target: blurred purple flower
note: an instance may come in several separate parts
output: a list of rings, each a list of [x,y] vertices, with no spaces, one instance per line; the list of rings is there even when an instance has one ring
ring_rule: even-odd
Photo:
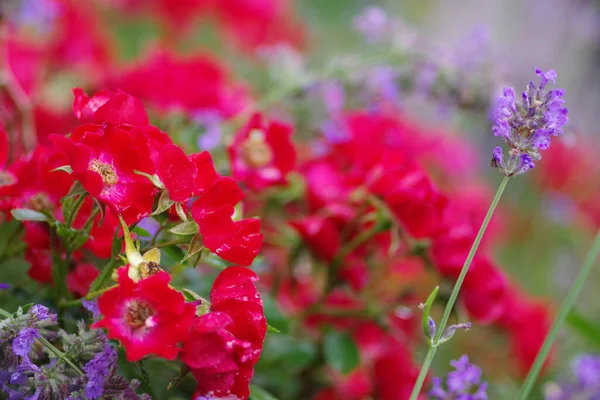
[[[99,320],[101,316],[101,313],[99,309],[98,304],[96,300],[93,300],[89,301],[83,298],[82,303],[82,304],[84,308],[92,313],[93,319],[95,321]]]
[[[222,137],[221,124],[223,119],[219,111],[211,110],[205,110],[196,112],[193,119],[198,124],[205,128],[205,132],[197,138],[197,142],[198,148],[202,150],[211,150],[215,148],[220,144]]]
[[[400,96],[398,87],[396,81],[399,73],[390,67],[381,66],[372,69],[368,75],[366,85],[368,90],[377,97],[389,102],[394,103],[398,101]]]
[[[140,238],[152,239],[152,237],[154,237],[158,231],[160,227],[160,223],[154,219],[150,217],[146,217],[148,218],[143,218],[136,226],[144,230],[149,233],[150,236],[141,236],[140,234]]]
[[[336,118],[325,121],[321,126],[321,130],[324,136],[328,142],[333,144],[346,142],[350,137],[345,122],[342,118]]]
[[[0,290],[5,290],[10,289],[11,286],[9,284],[0,282]]]
[[[547,384],[545,388],[545,400],[570,400],[574,399],[591,400],[595,400],[600,398],[600,355],[586,354],[579,357],[572,365],[573,372],[576,380],[567,380],[560,382]]]
[[[374,6],[368,6],[360,14],[355,17],[354,22],[354,28],[363,35],[366,41],[370,43],[375,43],[381,41],[381,39],[385,37],[386,33],[390,35],[389,28],[389,19],[387,14],[382,8]]]
[[[323,98],[325,104],[329,113],[336,115],[342,111],[344,106],[345,100],[345,93],[344,86],[338,81],[334,80],[330,80],[323,83],[321,87]]]
[[[449,400],[453,399],[470,400],[487,400],[487,382],[481,382],[481,369],[473,364],[469,363],[468,356],[464,354],[459,360],[455,360],[450,363],[455,370],[449,373],[446,380],[446,385],[447,389],[443,389],[443,381],[440,377],[433,378],[433,387],[429,394],[433,400]]]
[[[14,19],[15,24],[31,27],[38,31],[41,34],[46,33],[53,29],[54,24],[60,12],[57,2],[50,0],[22,0],[21,5]]]

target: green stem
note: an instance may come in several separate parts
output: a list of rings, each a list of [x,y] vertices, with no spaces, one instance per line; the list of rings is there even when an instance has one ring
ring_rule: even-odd
[[[85,296],[79,299],[67,301],[60,303],[61,308],[62,307],[67,307],[76,306],[81,304],[83,300],[92,300],[105,292],[117,287],[119,285],[113,285],[91,292],[90,292]]]
[[[66,278],[68,267],[66,263],[69,260],[62,260],[61,256],[63,251],[60,239],[56,236],[56,232],[53,228],[50,233],[52,260],[52,275],[55,285],[56,295],[59,300],[65,299],[68,295],[68,289],[66,283]]]
[[[71,212],[66,219],[65,224],[69,227],[71,227],[73,222],[81,207],[84,201],[86,196],[85,194],[81,194],[77,199],[73,205],[73,207]]]
[[[160,248],[170,246],[172,245],[185,244],[188,242],[188,239],[177,239],[173,240],[156,244],[150,247],[147,247],[140,250],[140,253],[144,253],[149,250],[153,248]]]
[[[329,277],[327,286],[324,295],[326,296],[335,283],[335,278],[346,257],[363,244],[369,241],[379,233],[385,231],[390,228],[391,224],[388,220],[380,220],[373,224],[371,228],[363,231],[348,242],[338,253],[333,260],[329,269]]]
[[[98,206],[95,206],[88,219],[85,223],[82,228],[83,231],[87,231],[91,226],[93,223],[95,218],[101,210],[100,209]]]
[[[118,264],[120,260],[117,258],[113,258],[104,266],[98,277],[94,280],[90,286],[90,292],[96,291],[103,287],[106,282],[110,279],[115,268]]]
[[[53,345],[44,338],[39,336],[38,340],[51,352],[56,355],[59,360],[63,360],[75,370],[79,375],[84,376],[83,371],[66,356],[63,352],[59,350]],[[7,318],[13,318],[13,315],[1,308],[0,309],[0,315],[1,315]]]
[[[522,400],[527,399],[529,394],[556,339],[563,323],[573,306],[587,279],[591,271],[594,266],[600,251],[600,229],[597,233],[591,248],[582,267],[577,276],[574,283],[561,306],[557,316],[539,351],[533,364],[517,396],[517,400]]]
[[[440,323],[437,328],[436,334],[430,347],[427,353],[411,395],[410,400],[417,400],[428,372],[430,366],[437,350],[438,343],[443,333],[448,321],[466,275],[479,246],[484,234],[508,182],[509,178],[505,176],[501,182],[494,198],[489,208],[463,266],[459,276],[455,284],[445,309]]]

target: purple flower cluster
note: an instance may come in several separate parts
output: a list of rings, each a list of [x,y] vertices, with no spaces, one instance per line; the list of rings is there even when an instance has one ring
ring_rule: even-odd
[[[565,89],[553,89],[546,92],[546,86],[550,80],[555,83],[557,75],[553,69],[546,72],[536,69],[536,74],[542,79],[538,87],[533,81],[529,83],[520,100],[516,98],[514,89],[509,87],[504,88],[503,94],[498,100],[498,106],[495,117],[495,124],[493,128],[494,135],[501,138],[509,145],[508,157],[506,161],[501,147],[496,147],[493,152],[492,166],[499,168],[500,172],[509,177],[522,174],[535,166],[535,162],[541,159],[540,151],[545,150],[550,146],[550,137],[563,134],[563,128],[568,121],[568,111],[564,104],[563,97],[565,93]]]
[[[35,305],[26,312],[20,308],[13,316],[0,321],[0,398],[4,398],[3,394],[12,400],[32,400],[46,398],[66,398],[71,400],[109,398],[128,400],[147,400],[151,398],[147,395],[138,395],[135,390],[139,385],[138,381],[128,381],[117,373],[117,351],[110,345],[104,332],[100,330],[89,330],[83,322],[78,323],[78,333],[68,333],[62,330],[54,333],[47,328],[56,323],[56,316],[45,306]],[[71,362],[67,364],[63,358],[53,358],[54,352],[45,346],[33,347],[33,343],[43,335],[53,342],[58,342],[57,346],[64,352]],[[85,307],[93,313],[97,310],[96,302],[85,302]],[[78,368],[72,367],[73,362]],[[82,369],[86,374],[81,374]]]
[[[358,32],[362,34],[366,41],[370,43],[376,43],[382,40],[385,36],[390,34],[390,20],[386,12],[382,8],[374,6],[369,6],[362,11],[354,20],[354,27]]]
[[[481,369],[469,362],[467,355],[463,355],[459,360],[451,361],[451,365],[455,370],[449,373],[446,380],[446,385],[447,389],[443,389],[443,382],[441,378],[437,377],[433,379],[433,387],[429,394],[432,399],[437,400],[449,400],[453,399],[468,400],[487,400],[487,382],[481,382]]]
[[[87,375],[88,379],[84,392],[86,397],[90,399],[96,399],[102,396],[107,378],[116,364],[117,358],[117,351],[107,343],[105,349],[99,353],[90,361],[84,366],[84,370]]]
[[[568,400],[572,399],[593,400],[600,398],[600,355],[587,354],[578,358],[573,364],[573,371],[575,376],[574,380],[560,382],[547,384],[545,388],[545,400]]]

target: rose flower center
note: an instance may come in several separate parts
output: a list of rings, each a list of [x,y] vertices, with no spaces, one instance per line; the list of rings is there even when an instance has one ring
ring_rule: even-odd
[[[273,159],[273,153],[269,145],[265,140],[265,136],[263,132],[259,130],[253,130],[245,141],[241,145],[242,156],[245,162],[250,166],[254,168],[258,168],[263,167],[270,163]]]
[[[137,300],[133,300],[126,308],[124,316],[125,322],[131,329],[136,330],[145,327],[150,327],[154,324],[151,318],[155,315],[155,310],[146,302]]]
[[[95,159],[90,163],[89,170],[99,173],[104,183],[111,186],[118,182],[118,177],[115,168],[111,165],[103,162],[97,159]]]
[[[0,187],[15,184],[16,180],[15,176],[11,173],[7,171],[0,171]]]
[[[29,207],[34,210],[39,211],[50,211],[54,209],[54,205],[50,199],[46,194],[42,193],[37,193],[31,197],[28,202]]]

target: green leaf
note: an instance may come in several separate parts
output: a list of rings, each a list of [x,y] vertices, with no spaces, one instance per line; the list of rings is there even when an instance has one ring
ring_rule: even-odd
[[[433,340],[430,334],[429,329],[429,319],[431,308],[434,302],[439,290],[439,286],[436,286],[428,297],[423,307],[422,326],[425,336]]]
[[[323,346],[324,344],[324,354],[326,362],[335,369],[345,374],[353,370],[359,364],[359,351],[352,337],[347,333],[332,331],[325,336]]]
[[[174,203],[170,198],[168,193],[165,189],[161,194],[159,198],[158,203],[156,210],[154,210],[154,212],[150,214],[151,216],[160,214],[165,211],[169,209]]]
[[[287,318],[281,313],[272,297],[268,295],[262,296],[264,312],[266,318],[269,323],[268,329],[274,329],[278,332],[288,332],[289,326],[289,322]]]
[[[151,234],[146,230],[140,227],[136,226],[132,231],[132,232],[137,234],[138,236],[152,238],[152,234]]]
[[[70,165],[66,165],[59,167],[49,171],[51,172],[60,171],[62,171],[66,172],[70,174],[73,172],[71,166]]]
[[[600,349],[600,325],[597,324],[591,321],[584,316],[580,314],[577,310],[572,310],[567,316],[566,320],[567,324],[583,337],[596,347]]]
[[[83,246],[89,238],[89,234],[85,232],[80,232],[79,234],[74,236],[71,240],[70,245],[71,250],[76,250]]]
[[[71,198],[87,193],[87,192],[84,187],[83,187],[79,181],[76,181],[71,187],[68,193],[61,199],[61,203],[65,204],[65,201]]]
[[[178,376],[174,377],[168,384],[167,387],[167,391],[168,391],[180,385],[188,374],[189,374],[190,370],[188,366],[184,364],[182,364],[180,368],[180,372]]]
[[[157,174],[151,175],[142,171],[134,170],[134,173],[144,176],[150,180],[153,184],[155,186],[162,189],[166,189],[165,188]]]
[[[22,208],[20,209],[15,209],[11,210],[11,214],[12,214],[14,218],[20,221],[29,221],[46,222],[50,221],[49,217],[43,213],[30,209]]]
[[[199,231],[198,224],[194,221],[190,221],[188,222],[184,222],[170,229],[170,233],[171,232],[178,235],[190,235],[195,234]]]
[[[256,385],[251,384],[250,387],[250,393],[251,391],[250,398],[252,400],[276,400],[278,399],[265,390],[260,387]]]
[[[281,333],[281,331],[268,324],[267,325],[267,330],[268,332]]]
[[[199,295],[193,291],[189,289],[185,288],[179,288],[179,289],[182,293],[184,297],[187,301],[195,301],[199,300],[203,301],[207,301],[204,299]]]
[[[190,242],[187,253],[185,256],[181,261],[182,263],[186,261],[193,256],[198,253],[204,248],[203,243],[203,239],[201,233],[196,233]]]
[[[119,229],[116,229],[114,235],[113,235],[111,251],[111,258],[114,258],[121,251],[122,247],[122,241],[119,236]]]
[[[141,376],[143,382],[147,384],[151,389],[152,387],[152,383],[148,373],[144,367],[142,363],[142,361],[137,361],[139,362],[135,363]]]
[[[98,222],[97,226],[100,227],[102,224],[104,220],[106,213],[105,211],[106,205],[98,200],[98,199],[94,197],[93,200],[94,203],[96,207],[99,207],[101,216],[99,221]]]
[[[182,249],[175,245],[171,245],[169,246],[163,247],[162,249],[166,255],[176,262],[179,262],[179,260],[183,259],[184,255]]]
[[[183,208],[182,203],[178,202],[176,204],[176,211],[179,217],[184,221],[188,221],[187,215]]]

